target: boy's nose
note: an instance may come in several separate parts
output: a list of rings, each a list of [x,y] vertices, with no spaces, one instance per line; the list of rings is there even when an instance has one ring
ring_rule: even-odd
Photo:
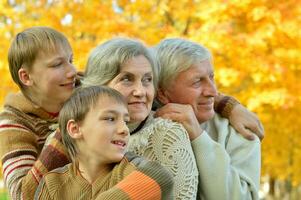
[[[118,129],[119,134],[121,134],[127,136],[129,133],[129,129],[126,123],[127,122],[122,121],[119,126],[119,131]]]

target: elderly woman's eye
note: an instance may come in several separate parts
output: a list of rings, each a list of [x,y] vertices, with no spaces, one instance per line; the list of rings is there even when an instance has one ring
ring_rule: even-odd
[[[153,77],[151,76],[145,76],[142,81],[145,82],[147,82],[148,83],[153,81]]]
[[[122,78],[121,76],[121,81],[125,82],[129,82],[130,81],[130,77],[128,76],[123,76]]]

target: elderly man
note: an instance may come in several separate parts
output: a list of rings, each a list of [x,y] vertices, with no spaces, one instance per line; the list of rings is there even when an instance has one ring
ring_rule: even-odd
[[[233,200],[250,199],[258,199],[258,192],[260,176],[260,142],[257,137],[253,140],[247,140],[237,133],[235,129],[230,125],[228,120],[215,113],[213,108],[214,98],[217,94],[217,90],[214,81],[214,74],[210,52],[204,47],[196,43],[182,39],[167,39],[160,42],[154,50],[161,66],[158,94],[157,98],[164,106],[157,111],[157,115],[166,118],[182,123],[188,132],[197,163],[199,174],[199,184],[198,195],[200,199],[216,200],[225,199]]]

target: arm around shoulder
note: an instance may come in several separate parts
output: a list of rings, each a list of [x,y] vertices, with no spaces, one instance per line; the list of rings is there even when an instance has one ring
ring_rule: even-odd
[[[172,176],[169,171],[159,164],[159,163],[145,160],[145,162],[139,164],[136,170],[131,173],[127,176],[120,182],[112,188],[102,193],[97,196],[96,200],[109,200],[113,199],[126,200],[138,200],[142,199],[147,200],[159,200],[163,199],[166,200],[170,200],[174,199],[173,188],[173,181]]]
[[[4,179],[12,199],[32,199],[34,195],[35,190],[44,174],[53,169],[64,165],[69,162],[68,158],[65,154],[63,146],[59,139],[55,137],[52,140],[51,144],[46,147],[40,152],[39,151],[35,135],[25,127],[19,128],[21,127],[4,130],[0,130],[0,140]]]

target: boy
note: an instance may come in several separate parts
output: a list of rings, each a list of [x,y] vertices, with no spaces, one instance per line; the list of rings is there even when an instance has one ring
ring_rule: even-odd
[[[72,63],[73,55],[71,47],[68,41],[64,35],[53,29],[46,27],[32,27],[18,34],[12,42],[8,56],[9,66],[10,72],[14,81],[19,87],[22,92],[8,95],[4,104],[4,109],[0,116],[0,155],[2,160],[4,180],[12,199],[33,199],[34,193],[43,174],[51,170],[65,165],[70,162],[65,152],[63,145],[58,141],[59,137],[55,137],[50,144],[42,150],[46,139],[50,133],[54,131],[53,124],[57,123],[57,116],[63,104],[70,96],[75,86],[76,70]]]
[[[166,169],[154,162],[147,161],[130,153],[125,154],[127,144],[129,137],[129,130],[126,124],[129,120],[129,116],[127,108],[127,104],[121,94],[115,90],[105,87],[95,86],[84,88],[78,88],[64,105],[60,112],[59,121],[59,125],[64,143],[71,157],[73,162],[61,168],[52,171],[45,175],[39,186],[34,199],[138,199],[172,199],[172,177]]]

